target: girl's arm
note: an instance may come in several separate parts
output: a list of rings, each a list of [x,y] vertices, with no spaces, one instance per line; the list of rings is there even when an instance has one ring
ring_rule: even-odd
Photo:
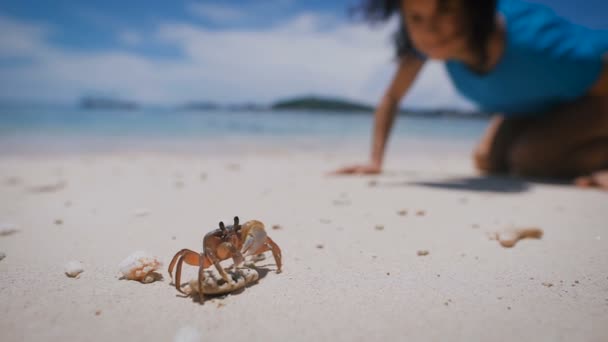
[[[403,97],[414,81],[418,73],[424,64],[425,61],[414,55],[409,55],[402,58],[391,83],[381,100],[381,101],[375,112],[375,120],[373,134],[371,158],[370,162],[367,164],[346,167],[336,171],[337,174],[369,174],[380,173],[381,171],[386,145],[400,101]]]

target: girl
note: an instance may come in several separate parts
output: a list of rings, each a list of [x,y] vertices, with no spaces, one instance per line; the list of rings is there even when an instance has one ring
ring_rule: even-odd
[[[567,22],[545,7],[514,0],[465,0],[367,0],[361,6],[365,19],[372,21],[388,20],[393,14],[400,14],[401,26],[395,37],[399,66],[375,113],[371,161],[367,164],[351,166],[338,170],[338,174],[380,174],[386,144],[399,102],[415,79],[427,58],[443,60],[449,75],[458,91],[479,105],[480,109],[496,114],[474,152],[475,167],[484,173],[509,173],[522,176],[574,179],[576,185],[608,188],[608,32],[592,30]]]

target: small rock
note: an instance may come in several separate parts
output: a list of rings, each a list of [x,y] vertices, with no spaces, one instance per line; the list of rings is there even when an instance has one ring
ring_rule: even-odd
[[[374,187],[378,185],[378,181],[376,180],[372,180],[368,182],[368,186],[370,187]]]
[[[64,268],[65,274],[69,277],[74,278],[80,276],[78,275],[84,271],[84,269],[82,263],[78,261],[71,261],[65,264]]]
[[[10,177],[5,180],[5,184],[9,186],[15,186],[20,184],[21,183],[21,179],[17,177]]]
[[[143,208],[139,208],[141,209],[136,209],[133,213],[134,216],[139,217],[144,217],[150,215],[150,210]]]
[[[0,261],[4,259],[6,256],[6,254],[2,252],[0,252]]]
[[[96,310],[95,312],[95,316],[97,316],[101,315],[102,311],[100,310]]]
[[[17,232],[18,232],[17,226],[15,224],[7,223],[4,223],[0,224],[0,236],[7,236],[15,234]]]
[[[316,247],[318,249],[323,249],[324,247],[324,245],[322,244],[317,244]]]
[[[553,286],[553,284],[548,282],[543,282],[542,285],[546,287],[548,287],[548,288]]]
[[[416,216],[425,216],[426,214],[427,213],[423,210],[420,210],[416,212]]]
[[[406,216],[408,212],[408,211],[404,209],[402,210],[397,211],[397,214],[400,216]]]
[[[347,206],[351,204],[351,201],[347,200],[344,200],[340,199],[342,200],[334,200],[332,201],[333,205],[338,206]]]
[[[384,230],[384,226],[382,225],[376,225],[375,228],[375,230],[380,231]]]
[[[45,185],[41,185],[33,186],[29,187],[29,192],[38,193],[50,193],[59,191],[63,189],[67,186],[67,182],[65,181],[58,181],[57,183]]]
[[[61,225],[63,224],[63,220],[61,219],[56,219],[54,222],[55,225]]]
[[[272,229],[275,230],[281,230],[282,228],[283,227],[277,224],[276,224],[272,226]]]
[[[429,254],[429,251],[427,250],[418,250],[417,253],[418,256],[425,256]]]

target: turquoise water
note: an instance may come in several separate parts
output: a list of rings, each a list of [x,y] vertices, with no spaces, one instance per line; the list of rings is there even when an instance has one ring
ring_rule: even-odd
[[[368,144],[373,123],[372,113],[335,113],[272,111],[183,111],[156,109],[129,111],[86,110],[70,108],[40,108],[0,108],[0,142],[2,152],[19,152],[23,150],[35,150],[96,147],[110,146],[114,149],[153,146],[160,148],[175,144],[205,144],[234,142],[284,144],[296,142],[306,146],[330,144]],[[480,135],[486,124],[486,120],[453,118],[425,118],[399,116],[392,134],[392,140],[444,141],[456,144],[470,144]]]

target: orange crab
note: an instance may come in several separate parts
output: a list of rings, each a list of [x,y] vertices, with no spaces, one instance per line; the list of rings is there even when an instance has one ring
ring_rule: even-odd
[[[240,226],[238,217],[234,217],[234,225],[226,227],[223,222],[219,222],[219,228],[206,234],[203,239],[203,251],[199,253],[188,249],[183,249],[176,253],[169,265],[168,269],[169,275],[173,278],[173,270],[176,265],[175,286],[178,291],[185,294],[180,287],[181,271],[183,263],[199,267],[198,278],[199,289],[203,289],[204,275],[204,270],[214,265],[221,276],[228,284],[232,284],[233,280],[221,265],[220,261],[232,258],[236,267],[242,265],[246,256],[260,254],[270,250],[277,266],[277,273],[281,272],[282,263],[281,258],[281,251],[278,245],[267,235],[262,222],[255,220],[248,221]]]

